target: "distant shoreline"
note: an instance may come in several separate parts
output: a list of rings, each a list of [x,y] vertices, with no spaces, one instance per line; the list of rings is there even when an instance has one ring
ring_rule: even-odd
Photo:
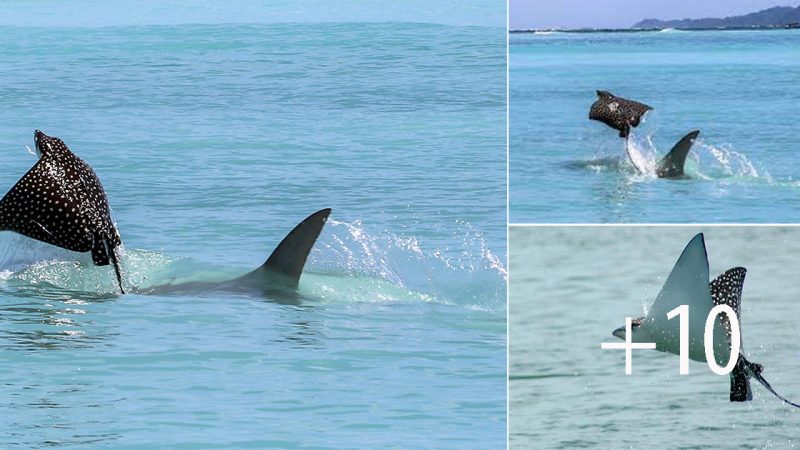
[[[697,28],[607,28],[603,28],[553,29],[513,29],[509,30],[509,34],[557,33],[626,33],[653,32],[659,32],[665,30],[690,31],[754,31],[775,30],[800,29],[800,25],[794,24],[788,25],[762,26],[738,27],[719,27]]]

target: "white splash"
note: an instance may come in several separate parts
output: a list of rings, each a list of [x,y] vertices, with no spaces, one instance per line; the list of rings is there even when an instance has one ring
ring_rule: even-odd
[[[631,133],[626,141],[626,153],[631,163],[635,168],[639,174],[648,177],[656,177],[657,159],[657,154],[655,146],[650,135],[646,135],[638,136],[633,133]]]
[[[735,150],[729,144],[715,145],[705,142],[701,137],[696,140],[691,149],[687,158],[686,171],[689,176],[701,179],[710,180],[734,177],[746,179],[756,179],[770,183],[773,181],[769,173],[758,165],[752,162],[741,152]],[[657,149],[653,139],[656,134],[654,116],[649,111],[643,118],[639,127],[632,129],[626,142],[625,149],[628,159],[639,175],[649,178],[657,177],[656,173],[659,161],[672,147],[674,143],[661,150]]]
[[[489,249],[483,236],[467,222],[459,221],[451,240],[459,243],[456,248],[430,249],[415,236],[401,236],[387,230],[377,233],[368,232],[360,221],[348,222],[329,219],[326,233],[318,243],[319,250],[312,253],[312,270],[336,274],[350,274],[351,281],[360,278],[375,280],[374,286],[364,286],[376,300],[400,300],[412,298],[462,306],[489,309],[503,308],[505,303],[505,287],[507,280],[507,272],[501,260]],[[386,287],[387,282],[395,288]]]
[[[725,145],[717,146],[698,140],[695,144],[690,155],[699,168],[698,175],[705,178],[735,177],[752,178],[759,178],[769,182],[773,181],[770,175],[765,169],[760,169],[743,154],[732,149],[730,145]]]

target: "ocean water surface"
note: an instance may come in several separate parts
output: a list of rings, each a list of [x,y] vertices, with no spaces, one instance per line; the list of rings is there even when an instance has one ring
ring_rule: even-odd
[[[328,206],[334,210],[310,258],[296,295],[228,295],[214,292],[167,296],[116,294],[112,268],[91,266],[89,256],[67,252],[6,232],[0,233],[0,442],[2,448],[74,447],[321,448],[504,448],[506,427],[505,120],[505,31],[501,24],[462,24],[470,21],[325,22],[184,24],[178,14],[166,24],[133,23],[98,26],[96,18],[74,26],[49,13],[42,24],[2,24],[0,36],[0,168],[0,184],[8,189],[33,165],[33,129],[60,137],[96,170],[105,187],[124,243],[123,268],[129,291],[168,282],[228,279],[259,266],[287,232],[311,212]],[[476,10],[498,8],[488,2]]]
[[[510,220],[515,223],[684,222],[796,222],[800,216],[800,177],[797,155],[800,144],[796,117],[800,95],[794,88],[800,81],[800,32],[796,30],[735,31],[604,33],[511,33],[509,57]],[[667,153],[680,138],[696,128],[702,131],[686,164],[688,179],[666,180],[637,172],[627,156],[624,143],[610,127],[588,119],[589,106],[596,100],[595,90],[604,90],[649,104],[654,108],[634,132],[637,147],[634,156],[652,162]]]
[[[600,349],[601,342],[622,342],[610,333],[624,324],[626,316],[640,317],[656,297],[684,247],[699,231],[704,233],[712,278],[733,267],[742,266],[748,270],[742,296],[741,331],[746,359],[764,365],[763,375],[779,393],[796,402],[800,399],[796,376],[800,363],[800,335],[796,320],[800,311],[795,272],[800,245],[800,229],[789,227],[511,227],[509,242],[509,408],[510,448],[796,448],[800,410],[784,404],[752,379],[753,401],[744,403],[729,403],[730,377],[716,375],[703,363],[689,361],[689,375],[679,375],[679,357],[652,350],[632,350],[632,375],[625,375],[625,351]]]

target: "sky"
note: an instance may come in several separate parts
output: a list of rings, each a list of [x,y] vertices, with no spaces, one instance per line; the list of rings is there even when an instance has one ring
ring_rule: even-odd
[[[511,29],[579,28],[583,27],[602,28],[626,28],[645,18],[670,19],[721,17],[744,14],[775,6],[798,6],[798,0],[509,0],[509,25]]]

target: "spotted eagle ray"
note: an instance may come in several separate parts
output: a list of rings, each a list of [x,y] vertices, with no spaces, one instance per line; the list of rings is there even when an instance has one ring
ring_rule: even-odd
[[[597,90],[598,99],[590,106],[589,118],[604,123],[614,129],[619,131],[619,136],[626,139],[626,152],[631,162],[640,173],[648,173],[632,154],[631,146],[628,140],[631,128],[637,127],[645,113],[653,109],[650,106],[640,102],[616,96],[607,91]],[[655,174],[660,178],[676,178],[685,176],[684,169],[685,161],[689,151],[699,134],[699,130],[694,130],[677,142],[673,147],[656,165]]]
[[[0,231],[9,230],[69,250],[79,252],[91,252],[93,264],[101,266],[113,263],[120,290],[124,294],[120,265],[116,250],[121,244],[121,238],[111,217],[108,201],[101,183],[93,169],[71,151],[60,138],[48,136],[37,129],[34,134],[35,147],[39,160],[11,189],[0,201]],[[296,287],[309,254],[332,210],[326,208],[311,214],[286,235],[269,257],[260,267],[238,278],[222,282],[192,282],[162,285],[145,289],[133,288],[142,293],[169,293],[192,292],[199,289],[232,290]]]
[[[6,194],[0,201],[0,230],[9,230],[74,252],[90,252],[94,264],[100,266],[113,264],[120,289],[124,294],[119,257],[116,252],[121,243],[121,238],[111,217],[108,201],[102,185],[94,170],[84,161],[73,153],[60,138],[48,136],[37,129],[34,133],[35,147],[39,160]]]
[[[689,359],[707,363],[704,345],[704,329],[708,315],[714,306],[724,304],[732,308],[740,320],[741,298],[746,271],[744,267],[736,267],[728,270],[709,283],[709,267],[703,233],[699,233],[691,240],[682,253],[653,304],[645,316],[632,320],[632,342],[654,342],[658,351],[680,355],[679,322],[678,318],[667,319],[667,313],[680,305],[689,305]],[[763,366],[746,360],[741,345],[736,364],[730,374],[730,402],[751,401],[752,395],[749,378],[755,378],[768,390],[784,402],[796,407],[800,407],[777,393],[762,376]],[[726,365],[731,356],[731,323],[723,313],[715,318],[713,332],[714,340],[713,353],[715,361],[720,366]],[[625,340],[627,334],[624,326],[613,331],[613,335]]]
[[[620,138],[627,138],[630,132],[630,128],[638,126],[642,117],[647,112],[653,108],[643,103],[621,97],[618,97],[607,91],[599,90],[595,92],[599,98],[590,106],[589,119],[602,122],[614,129],[618,130]]]

